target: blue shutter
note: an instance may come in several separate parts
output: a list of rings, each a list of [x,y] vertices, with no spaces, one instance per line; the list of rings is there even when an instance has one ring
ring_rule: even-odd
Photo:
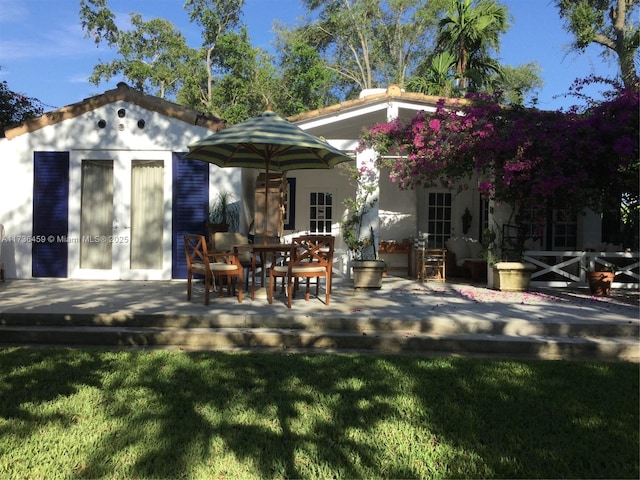
[[[34,186],[33,209],[33,234],[35,240],[45,239],[43,242],[37,241],[32,244],[32,277],[49,277],[66,278],[68,274],[68,244],[64,239],[68,234],[69,161],[69,152],[34,152]]]
[[[172,235],[172,278],[186,278],[187,272],[183,238],[185,234],[193,233],[206,235],[206,223],[208,214],[209,196],[209,164],[202,161],[183,158],[184,153],[177,153],[173,152],[173,180]]]

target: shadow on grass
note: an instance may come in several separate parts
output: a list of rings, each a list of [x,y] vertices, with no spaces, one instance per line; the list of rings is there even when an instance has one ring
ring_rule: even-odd
[[[553,361],[529,362],[451,359],[444,365],[432,362],[422,362],[422,373],[418,375],[413,364],[406,372],[415,378],[415,397],[421,399],[430,419],[426,426],[439,440],[455,447],[460,458],[452,458],[445,476],[451,478],[481,477],[486,478],[639,478],[639,433],[637,427],[639,418],[638,395],[638,366],[633,364],[587,363]]]
[[[484,478],[507,477],[638,478],[638,365],[553,362],[506,362],[470,359],[335,355],[279,355],[165,352],[113,353],[16,349],[0,352],[0,414],[7,425],[20,418],[21,431],[0,427],[0,436],[15,436],[16,443],[38,434],[43,424],[54,420],[70,430],[76,421],[65,407],[53,416],[42,406],[61,397],[70,397],[86,386],[99,390],[91,407],[102,420],[95,425],[102,430],[91,448],[82,448],[73,471],[59,473],[64,476],[97,477],[197,478],[217,476],[383,478]]]

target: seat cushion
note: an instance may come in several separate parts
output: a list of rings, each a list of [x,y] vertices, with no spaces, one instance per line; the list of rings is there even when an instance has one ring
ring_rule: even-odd
[[[314,273],[319,273],[323,274],[326,272],[326,268],[322,266],[316,266],[312,265],[306,266],[292,266],[291,270],[293,274]],[[276,273],[284,274],[288,273],[289,267],[285,265],[283,266],[276,266],[278,265],[272,267],[273,271]]]
[[[213,272],[230,272],[237,271],[238,269],[237,265],[232,264],[228,264],[219,262],[215,262],[210,264],[210,267]]]
[[[326,272],[326,268],[323,266],[316,266],[312,265],[306,266],[293,266],[291,270],[293,274],[314,273],[322,273]]]

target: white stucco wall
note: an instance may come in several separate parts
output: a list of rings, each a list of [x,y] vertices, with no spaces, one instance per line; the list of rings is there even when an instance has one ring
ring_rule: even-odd
[[[13,138],[0,140],[0,221],[4,226],[7,239],[2,248],[2,256],[8,278],[30,278],[32,270],[31,253],[31,239],[33,225],[34,151],[70,151],[70,217],[79,209],[79,192],[73,190],[79,176],[78,163],[82,158],[107,157],[116,160],[136,158],[141,159],[162,159],[164,163],[166,181],[165,196],[165,227],[170,235],[172,205],[170,184],[172,176],[171,152],[186,152],[189,144],[213,134],[210,130],[200,126],[195,126],[140,107],[132,103],[120,101],[103,106],[74,118]],[[218,189],[239,189],[239,169],[221,169],[211,165],[211,199]],[[170,275],[170,242],[165,257],[163,277]],[[78,219],[70,218],[70,233],[77,228]],[[121,109],[125,110],[125,118],[119,118],[117,112]],[[99,120],[105,120],[106,128],[98,128]],[[144,121],[144,128],[138,128],[139,119]]]

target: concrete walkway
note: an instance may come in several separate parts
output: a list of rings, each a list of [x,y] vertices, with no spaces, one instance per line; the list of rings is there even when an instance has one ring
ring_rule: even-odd
[[[384,324],[394,324],[396,330],[427,332],[432,335],[467,334],[479,333],[506,336],[510,338],[556,334],[568,337],[600,335],[592,332],[612,332],[610,336],[617,336],[617,329],[625,329],[626,340],[640,359],[639,328],[639,296],[637,291],[615,291],[611,297],[593,297],[587,292],[562,289],[542,289],[521,293],[496,291],[464,283],[418,282],[412,279],[391,276],[385,278],[381,291],[355,291],[348,282],[335,282],[329,306],[323,304],[324,293],[306,303],[302,294],[294,300],[292,309],[287,309],[284,295],[279,295],[271,306],[264,297],[252,301],[246,292],[241,305],[236,298],[212,296],[209,307],[204,305],[204,289],[201,283],[195,283],[192,301],[186,301],[186,281],[85,281],[48,279],[10,280],[0,284],[0,325],[9,325],[12,317],[39,318],[38,325],[44,325],[48,317],[130,319],[175,318],[210,319],[210,325],[251,328],[271,326],[308,329],[327,329],[346,322],[365,335],[368,328],[379,329]]]

